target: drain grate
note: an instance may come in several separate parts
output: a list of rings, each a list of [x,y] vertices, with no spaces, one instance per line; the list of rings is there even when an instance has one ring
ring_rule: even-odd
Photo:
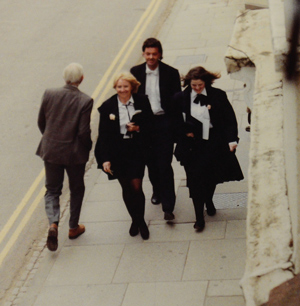
[[[213,199],[215,205],[217,209],[222,209],[235,208],[246,207],[247,205],[248,192],[242,192],[240,193],[215,193]]]

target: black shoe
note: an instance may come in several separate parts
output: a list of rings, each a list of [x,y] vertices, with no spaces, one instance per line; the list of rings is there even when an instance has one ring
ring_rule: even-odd
[[[202,221],[198,221],[194,224],[194,228],[195,228],[197,232],[202,232],[204,230],[205,226],[205,222],[203,219]]]
[[[144,240],[148,240],[149,238],[149,230],[147,225],[144,220],[140,225],[139,228],[141,236]]]
[[[155,205],[157,205],[161,203],[160,197],[158,196],[154,193],[153,194],[151,198],[151,203]]]
[[[173,213],[165,212],[164,215],[164,220],[170,221],[175,219],[175,217]]]
[[[212,203],[206,204],[207,212],[208,215],[210,216],[214,216],[216,213],[216,209],[213,202]]]
[[[137,223],[136,222],[132,222],[131,226],[129,230],[129,232],[130,236],[134,237],[134,236],[138,235],[139,231],[139,228]]]

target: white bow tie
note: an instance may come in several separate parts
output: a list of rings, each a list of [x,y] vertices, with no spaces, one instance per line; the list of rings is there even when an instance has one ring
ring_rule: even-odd
[[[147,69],[146,72],[146,74],[149,74],[158,75],[158,70],[153,70]]]

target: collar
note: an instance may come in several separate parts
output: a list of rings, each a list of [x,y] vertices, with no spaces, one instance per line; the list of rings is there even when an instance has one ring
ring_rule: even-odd
[[[197,94],[192,88],[191,95],[192,101],[196,98]],[[207,96],[207,92],[205,87],[202,92],[199,94],[205,95],[203,96]]]
[[[132,95],[127,102],[125,103],[127,104],[124,104],[120,101],[118,96],[117,95],[118,104],[122,106],[125,106],[134,105],[134,101]]]
[[[159,65],[155,70],[151,70],[146,63],[146,74],[152,74],[156,76],[158,75],[159,69],[158,70]]]

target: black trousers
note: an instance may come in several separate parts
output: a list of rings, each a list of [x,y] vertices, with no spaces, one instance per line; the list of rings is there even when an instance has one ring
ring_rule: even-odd
[[[85,188],[84,182],[85,164],[69,165],[64,165],[54,164],[44,161],[45,168],[46,182],[45,180],[46,192],[44,197],[45,199],[45,208],[48,219],[50,225],[53,223],[59,223],[60,213],[60,205],[59,198],[62,192],[64,177],[64,171],[66,170],[68,177],[69,181],[70,197],[70,211],[69,228],[76,228],[78,225]]]
[[[156,115],[154,119],[153,131],[152,148],[148,158],[147,159],[147,163],[149,178],[153,187],[153,192],[159,196],[162,204],[162,208],[164,212],[173,212],[175,204],[175,199],[174,174],[171,163],[172,163],[174,144],[173,139],[171,119],[164,115]]]

